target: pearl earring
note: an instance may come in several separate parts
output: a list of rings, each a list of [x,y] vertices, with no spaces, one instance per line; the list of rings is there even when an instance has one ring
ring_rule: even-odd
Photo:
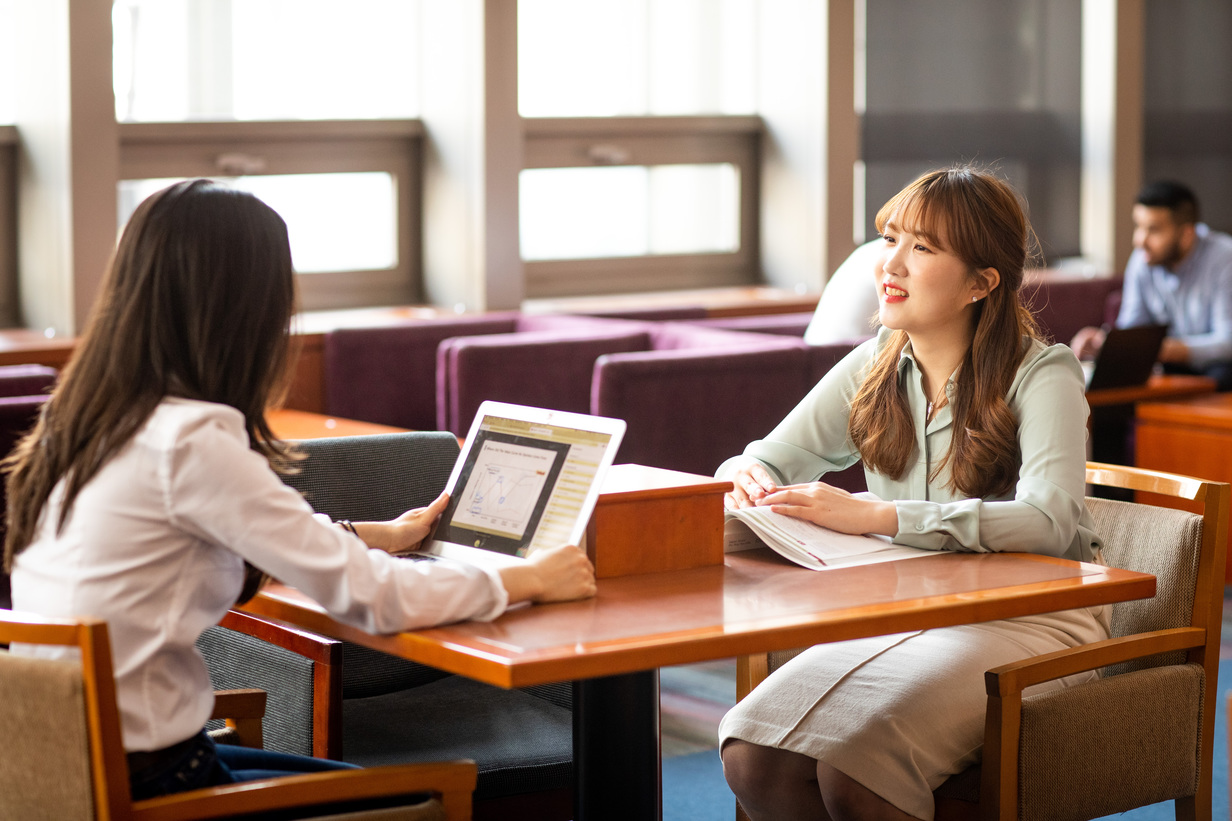
[[[972,300],[973,303],[978,301],[978,297],[973,295]]]

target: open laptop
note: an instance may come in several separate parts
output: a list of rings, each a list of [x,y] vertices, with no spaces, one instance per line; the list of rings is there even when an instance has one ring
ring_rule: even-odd
[[[1167,325],[1156,324],[1110,329],[1095,360],[1083,362],[1088,391],[1102,389],[1140,386],[1146,383],[1152,372],[1168,329]]]
[[[533,549],[570,543],[581,544],[606,471],[612,462],[626,428],[623,420],[487,401],[479,408],[446,486],[451,500],[418,555],[443,557],[496,567],[520,562]]]

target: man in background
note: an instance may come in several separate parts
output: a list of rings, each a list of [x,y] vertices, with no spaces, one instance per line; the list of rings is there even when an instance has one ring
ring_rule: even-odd
[[[1139,193],[1132,213],[1134,226],[1133,241],[1135,249],[1126,267],[1117,327],[1131,327],[1148,324],[1165,324],[1170,327],[1158,357],[1167,372],[1209,375],[1216,380],[1219,390],[1232,390],[1232,236],[1211,230],[1200,221],[1197,199],[1189,188],[1172,180],[1148,183]],[[1093,358],[1102,345],[1106,332],[1097,328],[1083,328],[1070,344],[1080,358]]]

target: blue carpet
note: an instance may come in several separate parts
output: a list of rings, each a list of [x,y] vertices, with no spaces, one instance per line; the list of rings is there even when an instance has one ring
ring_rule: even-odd
[[[722,775],[718,749],[667,759],[663,763],[663,821],[731,821],[734,817],[734,798]],[[1227,711],[1228,692],[1232,687],[1232,659],[1220,662],[1219,680],[1220,684],[1216,707],[1213,776],[1213,800],[1212,817],[1218,819],[1229,818]],[[1172,802],[1166,802],[1107,817],[1119,821],[1172,821],[1175,817]]]

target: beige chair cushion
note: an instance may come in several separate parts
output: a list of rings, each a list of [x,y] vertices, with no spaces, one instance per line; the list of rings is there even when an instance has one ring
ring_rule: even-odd
[[[1128,673],[1037,696],[1024,696],[1021,741],[1019,818],[1061,821],[1095,818],[1195,793],[1199,769],[1202,699],[1205,676],[1201,665],[1186,664]]]
[[[1121,636],[1162,629],[1188,626],[1191,622],[1202,534],[1202,517],[1189,512],[1103,499],[1086,499],[1094,520],[1096,532],[1103,537],[1105,558],[1110,566],[1153,574],[1157,577],[1157,594],[1154,598],[1118,603],[1113,607],[1112,636]],[[1153,666],[1184,663],[1185,653],[1175,653],[1108,669],[1113,673]]]
[[[93,818],[93,800],[85,706],[80,664],[19,656],[0,650],[0,740],[0,821],[67,821]]]

